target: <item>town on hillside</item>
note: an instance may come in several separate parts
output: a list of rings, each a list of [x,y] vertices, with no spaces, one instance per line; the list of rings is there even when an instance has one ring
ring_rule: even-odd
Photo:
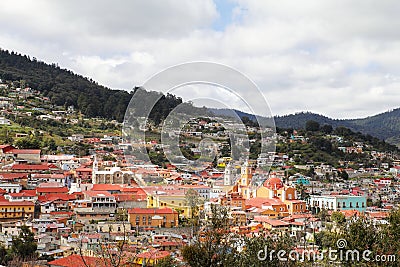
[[[337,249],[338,240],[345,240],[347,249],[366,249],[385,254],[389,266],[397,266],[392,257],[399,256],[400,247],[398,243],[400,214],[398,207],[400,196],[400,158],[398,149],[370,136],[366,136],[343,127],[336,128],[311,121],[302,129],[277,129],[272,138],[277,151],[259,154],[261,129],[247,117],[245,127],[250,148],[237,157],[231,154],[231,146],[247,141],[240,136],[231,141],[228,129],[236,126],[230,118],[193,117],[182,130],[180,148],[183,156],[182,161],[200,159],[199,141],[208,137],[218,144],[215,158],[202,161],[203,170],[183,171],[179,165],[168,162],[160,138],[160,125],[150,122],[145,126],[146,138],[139,143],[127,143],[121,134],[121,122],[86,117],[72,106],[55,106],[37,90],[30,88],[22,81],[0,81],[0,265],[9,266],[196,266],[268,266],[259,254],[266,248],[293,250],[298,256],[307,251],[320,256],[326,248]],[[271,256],[270,261],[276,266],[332,266],[329,259],[296,259],[280,265],[277,258]],[[151,162],[146,162],[133,156],[128,152],[143,146],[148,152]],[[341,258],[340,263],[346,267],[350,260]]]

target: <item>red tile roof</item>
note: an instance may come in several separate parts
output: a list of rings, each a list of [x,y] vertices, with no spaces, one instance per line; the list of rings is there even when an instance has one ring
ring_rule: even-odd
[[[36,190],[37,193],[68,193],[68,191],[69,191],[67,187],[37,187]]]
[[[170,253],[166,251],[152,251],[148,252],[144,252],[139,254],[138,253],[136,257],[138,258],[155,259],[159,259],[164,258],[170,255]]]
[[[57,259],[48,263],[50,266],[75,267],[107,267],[110,265],[103,259],[94,257],[84,256],[74,254],[60,259]]]
[[[253,221],[266,223],[272,226],[287,226],[290,224],[281,220],[269,219],[269,217],[267,216],[255,216]]]
[[[133,194],[114,194],[115,198],[117,202],[134,201],[146,200],[147,198],[148,197],[137,196],[139,195]]]
[[[17,201],[11,202],[7,200],[0,200],[0,206],[33,206],[34,204],[33,202],[29,201]]]
[[[93,191],[121,191],[122,187],[121,185],[117,184],[94,184],[92,190]]]
[[[36,196],[36,191],[34,190],[22,190],[21,192],[17,193],[10,193],[9,196],[14,197],[32,197]]]
[[[90,168],[89,168],[80,167],[74,170],[77,172],[92,172],[92,169]]]
[[[47,178],[60,179],[65,178],[65,175],[63,174],[32,174],[32,177],[37,178]]]
[[[11,180],[16,179],[27,178],[27,173],[0,173],[0,179]]]
[[[45,202],[59,200],[67,201],[74,200],[77,198],[75,197],[77,196],[73,195],[58,193],[51,193],[43,196],[39,196],[38,199],[39,202]]]
[[[6,154],[40,154],[41,152],[41,150],[39,149],[12,149],[8,151],[7,150]]]
[[[43,171],[51,169],[46,165],[40,164],[16,164],[12,166],[13,171],[14,170],[43,170]]]

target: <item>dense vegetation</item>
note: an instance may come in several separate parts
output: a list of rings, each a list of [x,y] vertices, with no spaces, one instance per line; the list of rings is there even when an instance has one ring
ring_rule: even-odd
[[[400,109],[397,109],[390,111],[373,116],[361,119],[338,120],[329,118],[322,115],[306,112],[299,113],[275,117],[275,122],[277,127],[286,128],[292,128],[297,129],[305,127],[307,121],[313,120],[317,122],[321,125],[327,124],[331,125],[335,128],[342,126],[350,129],[356,132],[360,132],[364,134],[373,136],[386,141],[392,144],[399,145],[400,143]]]
[[[214,266],[327,266],[398,266],[398,262],[392,260],[400,257],[400,251],[399,242],[392,242],[400,239],[400,210],[393,210],[390,214],[387,224],[378,224],[366,217],[357,217],[347,218],[341,213],[337,212],[328,217],[325,210],[318,215],[326,229],[315,234],[315,239],[304,240],[306,233],[313,230],[306,225],[305,232],[299,232],[292,238],[286,233],[275,230],[244,236],[230,232],[230,217],[224,208],[211,206],[211,217],[207,222],[202,224],[196,240],[182,249],[182,255],[185,261],[192,267]],[[384,256],[387,260],[384,264],[373,262],[377,255]],[[296,251],[296,245],[309,246],[304,256],[300,249]],[[359,251],[359,258],[351,257],[350,251]],[[345,242],[345,246],[338,248],[338,241]],[[331,255],[322,250],[334,250]],[[368,254],[362,256],[365,250],[372,251]],[[336,262],[332,265],[332,259],[337,255]],[[277,256],[280,249],[285,252]],[[390,259],[390,254],[395,257]]]
[[[0,246],[0,265],[15,266],[22,266],[22,262],[33,260],[37,259],[38,256],[36,252],[37,248],[37,244],[35,240],[34,235],[27,226],[23,225],[21,228],[20,234],[17,236],[12,238],[11,246],[8,249],[1,245]]]
[[[109,119],[114,119],[120,122],[123,120],[126,109],[134,93],[143,92],[144,96],[142,100],[153,99],[155,94],[161,98],[154,107],[150,116],[157,124],[166,117],[172,109],[182,103],[182,99],[173,95],[169,94],[165,96],[155,92],[149,92],[135,88],[130,92],[122,90],[112,90],[97,83],[93,80],[74,73],[69,70],[60,68],[57,64],[48,64],[26,55],[22,55],[4,50],[0,50],[0,78],[4,81],[18,81],[23,80],[27,86],[39,91],[46,97],[50,98],[52,104],[59,106],[73,106],[88,117],[99,117]],[[194,107],[188,104],[189,110]],[[144,105],[147,103],[140,103]]]
[[[285,129],[277,128],[277,132],[283,136],[290,138],[295,134],[302,136],[304,141],[300,141],[281,143],[277,143],[276,150],[279,153],[288,153],[289,157],[293,158],[296,164],[318,163],[326,163],[336,167],[340,167],[339,161],[353,162],[355,166],[344,166],[359,168],[357,166],[372,167],[380,163],[376,160],[371,160],[368,152],[373,150],[398,153],[399,149],[397,147],[370,135],[366,135],[359,132],[355,132],[348,128],[341,126],[334,129],[331,125],[326,125],[320,126],[318,122],[310,120],[306,122],[306,127],[297,130],[291,129]],[[364,146],[363,151],[367,153],[346,153],[339,148],[342,147],[352,147],[356,143],[362,143]],[[383,159],[387,162],[391,161],[388,159]],[[337,138],[343,139],[340,142]]]
[[[386,141],[392,144],[399,145],[400,143],[400,108],[365,118],[359,119],[349,119],[345,120],[333,119],[322,115],[309,112],[302,112],[281,116],[275,116],[274,118],[276,127],[283,128],[287,128],[300,129],[305,128],[307,121],[315,121],[322,125],[330,125],[334,128],[341,127],[345,127],[350,129],[355,132],[360,132],[364,134],[373,136]],[[226,116],[232,116],[232,111],[225,109],[212,109],[212,112],[217,115]],[[252,120],[257,119],[254,115],[239,111],[235,111],[240,118],[247,117]]]

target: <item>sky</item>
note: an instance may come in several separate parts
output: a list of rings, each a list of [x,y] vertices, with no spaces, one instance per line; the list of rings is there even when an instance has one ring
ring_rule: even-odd
[[[207,0],[117,0],[113,1],[97,0],[78,1],[26,0],[6,0],[0,2],[0,48],[19,52],[49,63],[57,63],[62,67],[92,79],[111,88],[129,90],[144,83],[154,74],[170,66],[190,61],[208,61],[227,65],[243,73],[255,82],[266,98],[274,115],[281,115],[304,111],[314,112],[335,118],[354,118],[365,117],[400,107],[400,30],[400,1],[344,0],[311,1]],[[223,91],[198,90],[189,87],[181,91],[184,100],[196,92],[201,97],[224,96]],[[229,107],[241,109],[241,104],[230,96],[225,97]]]

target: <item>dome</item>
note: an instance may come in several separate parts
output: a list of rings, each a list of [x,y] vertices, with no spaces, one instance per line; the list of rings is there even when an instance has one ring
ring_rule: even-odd
[[[283,183],[282,180],[276,177],[271,177],[265,181],[263,185],[267,188],[273,190],[277,190],[283,187]]]

